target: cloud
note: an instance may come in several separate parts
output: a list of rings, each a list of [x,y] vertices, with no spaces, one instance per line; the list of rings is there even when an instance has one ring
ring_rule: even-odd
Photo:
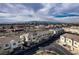
[[[0,22],[5,22],[3,23],[8,22],[19,22],[24,21],[22,22],[29,21],[30,18],[30,21],[34,20],[38,20],[36,21],[41,20],[41,21],[44,20],[48,20],[48,18],[52,18],[56,20],[56,21],[63,22],[61,21],[66,22],[75,22],[71,20],[73,19],[77,22],[79,22],[78,17],[79,19],[78,15],[79,17],[79,4],[77,3],[42,3],[44,4],[36,3],[30,3],[32,4],[28,3],[23,3],[25,4],[20,3],[16,4],[18,3],[11,4],[13,3],[9,4],[11,3],[4,3],[0,4],[0,20],[3,20]],[[52,19],[51,21],[53,21]],[[30,17],[31,16],[33,17]],[[76,19],[78,20],[75,20]]]
[[[5,3],[7,4],[3,3],[5,4],[0,4],[0,11],[1,13],[5,13],[18,14],[24,14],[25,12],[26,15],[31,13],[32,12],[33,13],[34,12],[33,9],[26,6],[22,4],[11,4]]]
[[[28,21],[28,17],[29,19],[32,18],[28,16],[30,15],[34,15],[34,13],[33,9],[25,6],[26,5],[20,4],[0,4],[0,20],[2,20],[0,23],[11,22],[21,22]]]
[[[52,3],[48,4],[42,4],[43,6],[43,8],[38,11],[38,12],[42,14],[55,16],[56,15],[63,15],[65,13],[79,13],[79,4],[75,3],[77,4],[73,3]]]
[[[70,23],[77,23],[78,25],[79,21],[79,16],[72,16],[74,17],[69,17],[57,18],[53,18],[59,22]]]
[[[41,5],[43,5],[43,8],[38,10],[38,14],[41,14],[39,15],[50,17],[51,15],[51,18],[53,18],[59,22],[65,22],[69,23],[67,22],[71,23],[69,22],[73,23],[71,22],[76,23],[77,22],[78,24],[79,20],[79,4],[77,3],[46,3]],[[53,21],[54,20],[52,20],[52,21]]]

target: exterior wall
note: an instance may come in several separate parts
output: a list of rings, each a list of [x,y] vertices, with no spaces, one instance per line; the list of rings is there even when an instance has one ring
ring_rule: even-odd
[[[27,33],[26,35],[25,33],[25,40],[26,38],[25,42],[26,41],[30,40],[28,39],[29,33]]]
[[[23,45],[25,41],[26,42],[29,41],[28,36],[29,36],[28,32],[27,34],[24,34],[20,36],[20,40]]]
[[[79,42],[75,41],[73,42],[74,44],[73,45],[74,47],[73,48],[76,53],[79,53]]]
[[[73,42],[72,43],[72,39],[66,38],[66,44],[70,46],[72,46]]]
[[[60,42],[63,44],[67,43],[64,41],[66,40],[64,36],[60,36]]]
[[[75,47],[73,47],[73,49],[74,53],[78,53],[79,55],[79,49]]]
[[[2,49],[6,49],[10,48],[10,43],[4,43],[6,44],[2,44]],[[9,44],[8,45],[8,46],[5,45]]]
[[[68,37],[60,36],[60,41],[61,45],[63,45],[69,49],[67,50],[73,50],[73,48],[72,43],[73,43],[72,39],[66,38]]]
[[[79,42],[75,41],[71,40],[73,39],[65,38],[64,36],[60,36],[60,41],[62,45],[64,44],[68,45],[64,47],[71,46],[67,48],[72,51],[73,51],[73,53],[79,54]],[[66,41],[65,42],[65,40],[66,40]]]
[[[11,40],[13,41],[10,41],[11,48],[14,49],[12,48],[17,48],[19,44],[17,41]]]
[[[79,47],[79,43],[76,41],[74,41],[73,44],[74,47],[78,48]]]
[[[24,36],[22,35],[21,34],[20,39],[20,40],[23,45],[24,41],[23,43],[24,39]]]
[[[56,29],[54,30],[54,34],[60,34],[64,32],[64,29],[60,28],[61,29]]]

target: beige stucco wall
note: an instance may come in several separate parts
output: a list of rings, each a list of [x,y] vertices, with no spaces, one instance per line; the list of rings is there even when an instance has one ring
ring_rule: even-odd
[[[65,43],[65,37],[61,36],[60,37],[60,41],[63,43]]]
[[[66,41],[65,43],[66,39],[64,36],[60,36],[60,41],[59,41],[62,45],[66,45]]]
[[[29,41],[28,40],[29,33],[25,34],[24,34],[20,36],[20,40],[23,44],[24,42],[23,43],[25,37],[25,41]]]
[[[73,41],[73,45],[77,48],[79,47],[79,42],[75,41]]]
[[[61,44],[65,44],[70,46],[72,48],[68,48],[72,51],[73,51],[73,53],[79,54],[79,42],[75,41],[73,41],[73,40],[69,38],[65,38],[64,36],[60,36],[60,40]],[[65,40],[66,40],[66,41],[65,42]],[[75,43],[76,43],[76,44],[75,45]]]
[[[72,39],[68,38],[66,38],[66,44],[70,46],[72,46],[73,43]]]
[[[73,43],[74,50],[75,52],[79,53],[79,42],[75,41],[73,42],[74,44]]]

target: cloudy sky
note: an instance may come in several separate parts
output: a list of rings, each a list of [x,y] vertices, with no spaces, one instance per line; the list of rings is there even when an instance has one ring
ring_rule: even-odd
[[[79,23],[79,4],[77,3],[42,3],[44,4],[38,3],[29,3],[21,4],[23,3],[15,4],[17,3],[11,4],[5,3],[7,4],[3,3],[5,4],[1,3],[0,4],[0,23],[9,23],[20,22],[35,21],[45,21],[60,22],[75,23]]]

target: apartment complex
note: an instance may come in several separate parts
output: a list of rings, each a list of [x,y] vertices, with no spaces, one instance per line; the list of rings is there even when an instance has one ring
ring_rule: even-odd
[[[63,46],[68,48],[69,50],[75,52],[73,53],[79,54],[79,36],[77,35],[65,33],[66,34],[61,35],[60,38],[60,42]]]
[[[49,38],[49,36],[52,36],[50,35],[54,33],[49,33],[49,31],[40,31],[42,32],[38,31],[36,32],[31,32],[21,35],[20,36],[21,40],[23,44],[24,44],[26,41],[28,46],[29,45],[33,43],[38,43],[43,40],[45,40]]]

